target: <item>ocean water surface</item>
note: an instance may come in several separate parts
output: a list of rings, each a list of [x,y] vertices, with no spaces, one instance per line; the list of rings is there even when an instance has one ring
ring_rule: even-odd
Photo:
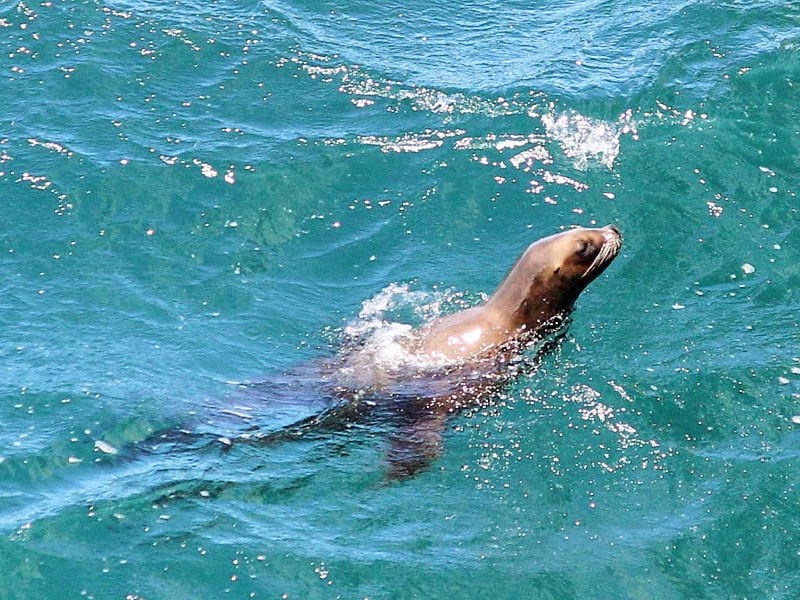
[[[355,598],[717,599],[796,598],[800,584],[800,74],[800,5],[784,1],[364,1],[28,0],[0,5],[0,599]],[[325,409],[306,366],[331,355],[353,335],[364,335],[390,358],[393,331],[481,301],[529,243],[566,227],[616,224],[624,234],[623,252],[579,300],[566,337],[535,371],[521,376],[487,403],[449,420],[441,457],[415,477],[386,484],[386,433],[370,423],[267,445],[245,443],[251,428],[273,432]],[[145,449],[155,431],[204,433]]]

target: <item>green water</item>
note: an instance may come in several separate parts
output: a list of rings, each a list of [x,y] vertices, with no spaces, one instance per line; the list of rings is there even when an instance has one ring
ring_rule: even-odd
[[[797,195],[800,184],[800,7],[785,1],[368,2],[140,1],[57,1],[0,3],[0,545],[0,599],[91,598],[459,598],[560,599],[797,598],[800,581],[800,416],[800,232]],[[349,329],[374,319],[425,318],[491,292],[523,247],[565,226],[615,223],[625,235],[622,254],[579,300],[567,338],[536,372],[517,380],[488,406],[450,420],[442,455],[430,469],[409,480],[383,485],[387,436],[369,425],[269,446],[184,444],[150,453],[129,451],[154,431],[200,423],[212,437],[242,433],[223,411],[248,409],[268,428],[314,413],[313,382],[297,366],[334,353]],[[288,400],[278,415],[242,393],[235,382],[273,380]]]

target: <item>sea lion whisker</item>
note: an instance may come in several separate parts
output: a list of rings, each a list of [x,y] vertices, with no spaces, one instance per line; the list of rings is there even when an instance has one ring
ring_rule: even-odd
[[[611,251],[611,245],[607,241],[602,247],[589,267],[582,276],[582,279],[586,277],[594,271],[599,265],[603,264]]]
[[[584,278],[591,274],[595,270],[606,263],[612,258],[615,257],[621,247],[621,240],[617,238],[617,239],[610,240],[604,243],[601,249],[590,266],[582,276]]]

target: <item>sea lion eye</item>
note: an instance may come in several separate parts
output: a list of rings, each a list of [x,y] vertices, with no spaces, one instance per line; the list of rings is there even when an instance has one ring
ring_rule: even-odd
[[[577,250],[579,255],[583,257],[588,257],[591,253],[594,247],[592,244],[582,239],[578,244]]]

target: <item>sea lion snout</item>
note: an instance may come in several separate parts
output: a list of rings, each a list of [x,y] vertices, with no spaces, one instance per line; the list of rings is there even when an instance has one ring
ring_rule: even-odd
[[[585,270],[580,277],[588,283],[603,271],[617,255],[621,247],[622,243],[621,233],[616,226],[610,224],[605,227],[592,230],[594,237],[594,255],[588,255],[587,258],[592,260],[591,264]]]
[[[615,238],[620,240],[622,239],[622,235],[619,229],[613,224],[609,224],[603,229],[608,230],[604,234],[605,240],[611,240]]]

